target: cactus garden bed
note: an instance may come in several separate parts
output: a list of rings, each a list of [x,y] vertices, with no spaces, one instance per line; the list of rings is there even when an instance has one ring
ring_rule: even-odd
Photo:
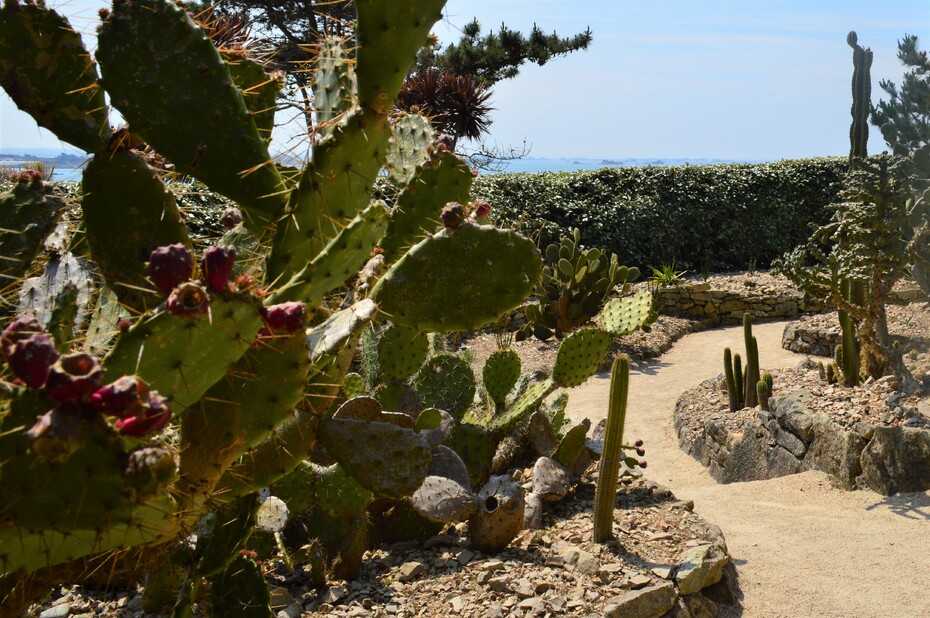
[[[675,407],[675,425],[681,447],[708,468],[712,476],[722,483],[772,478],[811,469],[823,470],[845,489],[869,488],[883,494],[930,489],[930,375],[930,347],[925,336],[930,322],[930,314],[923,303],[888,307],[890,330],[904,352],[905,364],[924,386],[923,393],[908,395],[897,391],[893,377],[870,380],[855,388],[825,382],[815,361],[808,358],[792,369],[772,372],[775,386],[770,412],[752,407],[730,413],[723,378],[709,380],[683,394]],[[804,320],[805,328],[825,340],[835,326],[836,314],[826,314]],[[790,325],[785,333],[798,331]]]
[[[273,589],[274,609],[289,616],[589,616],[660,616],[677,606],[701,616],[717,616],[737,599],[736,579],[720,529],[694,514],[692,502],[679,501],[667,490],[628,470],[622,478],[613,522],[619,540],[603,546],[591,543],[591,520],[596,474],[586,474],[568,497],[545,512],[541,529],[523,531],[508,549],[492,556],[470,550],[464,524],[454,525],[421,543],[413,541],[382,545],[366,553],[362,570],[353,581],[331,581],[326,589],[314,589],[309,574],[303,570],[290,571],[282,560],[272,560],[263,565]],[[32,615],[141,617],[141,590],[111,592],[62,585],[40,605],[32,607]]]

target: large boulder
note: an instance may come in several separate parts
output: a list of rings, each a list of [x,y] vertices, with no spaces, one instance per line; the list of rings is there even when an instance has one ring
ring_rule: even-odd
[[[903,427],[876,427],[871,440],[861,454],[861,469],[863,482],[873,490],[885,495],[891,495],[895,493],[925,491],[930,485],[930,431]]]

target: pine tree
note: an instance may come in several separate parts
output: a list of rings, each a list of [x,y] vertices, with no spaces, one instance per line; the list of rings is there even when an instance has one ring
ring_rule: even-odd
[[[908,70],[904,75],[900,87],[890,80],[882,80],[879,85],[888,95],[889,99],[880,101],[871,111],[871,122],[881,128],[882,134],[888,144],[896,153],[901,154],[913,151],[930,144],[930,61],[926,52],[917,50],[918,38],[914,35],[906,35],[898,43],[898,57]]]

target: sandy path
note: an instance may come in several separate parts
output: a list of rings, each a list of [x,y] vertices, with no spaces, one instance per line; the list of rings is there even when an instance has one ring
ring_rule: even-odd
[[[645,439],[648,463],[647,476],[671,488],[680,499],[693,499],[698,513],[722,528],[738,570],[745,617],[930,617],[930,492],[884,497],[869,491],[848,492],[832,487],[826,475],[812,472],[766,481],[718,485],[701,465],[679,450],[672,423],[673,406],[681,392],[722,372],[722,348],[743,349],[741,326],[687,335],[661,358],[632,367],[626,431],[627,440]],[[569,414],[575,418],[587,417],[596,422],[606,414],[610,375],[601,374],[570,393]],[[753,331],[758,340],[762,369],[792,367],[804,358],[781,349],[780,342],[784,322],[755,325]]]

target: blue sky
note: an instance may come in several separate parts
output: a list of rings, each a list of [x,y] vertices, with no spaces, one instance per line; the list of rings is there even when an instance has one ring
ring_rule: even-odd
[[[847,153],[852,62],[845,36],[851,28],[858,32],[860,43],[873,49],[873,102],[880,98],[879,79],[888,78],[899,83],[903,70],[896,57],[896,41],[906,33],[919,35],[922,49],[930,49],[930,4],[925,0],[750,0],[655,0],[646,3],[618,0],[449,0],[444,21],[435,30],[443,41],[455,40],[459,28],[476,16],[486,30],[504,24],[526,31],[535,23],[545,30],[569,35],[591,27],[595,39],[589,50],[558,59],[543,67],[527,66],[517,78],[496,85],[491,142],[503,147],[521,146],[525,141],[533,157],[692,157],[772,160]],[[0,96],[0,148],[60,145],[56,139],[34,125],[4,94]],[[73,0],[56,4],[66,15],[77,15],[71,22],[91,40],[97,9],[106,4],[99,0]],[[885,147],[877,130],[872,130],[870,153]]]

